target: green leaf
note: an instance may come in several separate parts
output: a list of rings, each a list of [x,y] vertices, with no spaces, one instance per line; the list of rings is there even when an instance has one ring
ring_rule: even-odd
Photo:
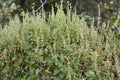
[[[44,61],[48,62],[49,65],[51,65],[56,61],[53,59],[48,58]]]
[[[38,78],[34,75],[33,74],[30,78],[30,80],[38,80]]]
[[[0,61],[0,66],[4,66],[4,63]]]
[[[30,73],[34,74],[33,73],[35,72],[35,68],[30,68]]]
[[[61,73],[60,76],[60,80],[63,80],[65,75]]]
[[[54,71],[54,75],[58,74],[60,71],[59,69],[55,69]]]
[[[38,75],[41,70],[38,68],[35,70],[36,75]]]
[[[12,60],[13,61],[18,57],[13,57]]]

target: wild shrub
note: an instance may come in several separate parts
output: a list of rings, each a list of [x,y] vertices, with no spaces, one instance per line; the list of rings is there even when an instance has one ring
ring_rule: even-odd
[[[81,15],[81,19],[78,15],[73,14],[72,17],[69,10],[68,9],[68,14],[66,17],[64,14],[62,10],[63,9],[59,9],[56,15],[52,14],[51,14],[49,19],[47,23],[46,24],[44,11],[36,16],[29,16],[26,14],[22,15],[25,16],[22,23],[20,22],[18,17],[16,15],[15,19],[11,19],[8,26],[6,24],[5,28],[0,30],[0,78],[3,80],[12,80],[16,79],[21,80],[27,80],[25,79],[32,80],[87,80],[119,80],[120,78],[120,59],[119,61],[120,53],[120,44],[119,40],[115,38],[113,32],[110,31],[108,27],[105,23],[99,28],[101,32],[98,34],[97,30],[94,26],[94,22],[95,21],[91,22],[91,28],[87,27],[87,25],[85,21],[85,17]]]

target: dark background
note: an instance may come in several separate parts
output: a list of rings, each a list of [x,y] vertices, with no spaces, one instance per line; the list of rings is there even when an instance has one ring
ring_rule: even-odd
[[[117,18],[118,15],[120,10],[120,0],[63,0],[63,9],[66,14],[67,12],[67,2],[69,2],[71,4],[72,8],[71,12],[74,12],[76,9],[76,12],[78,15],[82,13],[83,11],[86,15],[90,15],[89,16],[96,19],[98,16],[98,5],[100,5],[101,16],[101,20],[107,22],[109,19],[111,22],[111,26]],[[31,12],[33,10],[33,6],[35,10],[41,5],[41,1],[39,0],[0,0],[0,24],[3,25],[8,21],[9,21],[9,18],[12,17],[17,14],[18,14],[19,16],[22,11],[27,11]],[[53,6],[56,14],[57,11],[57,8],[55,7],[55,3],[58,3],[58,6],[61,2],[61,0],[48,0],[48,1],[44,6],[44,8],[47,14],[48,13],[51,11],[51,7]],[[42,0],[43,2],[45,1],[43,0]]]

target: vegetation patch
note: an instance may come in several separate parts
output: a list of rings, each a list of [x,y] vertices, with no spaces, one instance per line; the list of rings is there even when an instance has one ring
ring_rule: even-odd
[[[25,16],[22,23],[20,22],[18,17],[16,15],[15,19],[11,20],[10,19],[9,25],[5,25],[4,29],[0,29],[0,79],[5,80],[12,80],[16,79],[21,80],[119,80],[120,78],[120,40],[116,38],[114,33],[110,30],[109,29],[109,24],[104,23],[103,25],[98,28],[94,28],[94,21],[92,22],[91,23],[90,27],[87,27],[87,23],[85,22],[85,18],[83,15],[79,16],[75,14],[71,15],[69,10],[68,9],[68,14],[69,15],[65,16],[63,10],[59,9],[56,15],[52,14],[51,14],[49,19],[47,23],[45,20],[45,15],[43,10],[42,12],[42,16],[39,14],[35,16],[29,16],[26,14],[22,16]],[[119,21],[120,20],[116,20],[116,25],[118,24],[117,21]]]

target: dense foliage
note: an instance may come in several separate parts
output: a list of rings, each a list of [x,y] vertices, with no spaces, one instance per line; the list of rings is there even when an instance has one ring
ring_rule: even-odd
[[[43,10],[42,15],[33,16],[27,16],[29,15],[23,13],[22,16],[24,16],[23,23],[19,22],[19,17],[16,16],[15,19],[11,19],[9,25],[5,25],[5,28],[0,30],[0,79],[5,80],[119,80],[120,78],[120,41],[116,38],[114,33],[110,30],[109,29],[109,24],[105,23],[103,23],[101,27],[97,28],[94,27],[94,19],[91,23],[90,27],[87,27],[87,25],[85,21],[85,15],[81,15],[81,17],[79,17],[75,14],[71,16],[70,12],[68,9],[68,14],[69,15],[65,16],[63,11],[60,8],[55,16],[52,11],[52,13],[47,23],[46,24],[45,17],[45,13]],[[116,20],[115,26],[117,25],[119,20]],[[120,28],[117,29],[120,31]]]

